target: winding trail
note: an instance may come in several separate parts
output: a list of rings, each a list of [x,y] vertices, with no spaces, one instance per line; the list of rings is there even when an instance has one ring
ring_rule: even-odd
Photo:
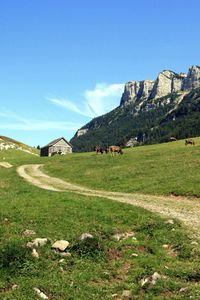
[[[49,176],[43,173],[41,169],[43,165],[39,164],[30,164],[28,165],[23,165],[18,167],[17,170],[18,175],[24,179],[31,184],[32,184],[43,189],[59,192],[65,192],[65,191],[77,193],[82,195],[91,196],[102,197],[121,202],[132,204],[132,205],[142,207],[150,211],[158,213],[169,217],[176,218],[182,221],[190,230],[195,236],[195,237],[200,238],[200,198],[194,198],[190,199],[185,197],[163,196],[159,196],[138,194],[125,193],[104,191],[102,190],[95,190],[73,184],[57,178]]]

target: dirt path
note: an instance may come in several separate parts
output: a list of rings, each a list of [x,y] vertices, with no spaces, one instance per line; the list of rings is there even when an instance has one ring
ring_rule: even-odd
[[[118,192],[111,192],[99,190],[95,190],[73,184],[57,178],[48,176],[41,171],[42,165],[36,164],[30,165],[24,165],[17,168],[17,172],[19,176],[23,178],[30,183],[40,188],[59,192],[63,192],[65,191],[77,193],[82,195],[103,197],[106,198],[121,202],[128,203],[133,205],[142,207],[146,209],[172,218],[176,218],[182,221],[194,233],[196,237],[200,238],[200,199],[196,198],[190,199],[183,197],[161,196],[148,195],[138,194],[122,193]]]

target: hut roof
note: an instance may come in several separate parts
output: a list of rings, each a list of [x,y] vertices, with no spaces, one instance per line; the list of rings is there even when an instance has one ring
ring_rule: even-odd
[[[61,138],[58,138],[52,141],[46,145],[41,148],[43,148],[52,146],[62,139],[70,146],[72,147],[72,145],[63,137],[59,137]]]

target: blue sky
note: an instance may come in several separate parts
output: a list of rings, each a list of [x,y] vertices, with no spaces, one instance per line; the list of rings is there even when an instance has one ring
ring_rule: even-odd
[[[178,72],[187,72],[189,66],[200,63],[200,0],[185,1],[177,0],[52,0],[0,0],[0,135],[5,135],[34,146],[43,145],[60,136],[70,139],[78,129],[96,116],[103,114],[118,106],[125,82],[132,80],[155,79],[158,73],[166,68]]]

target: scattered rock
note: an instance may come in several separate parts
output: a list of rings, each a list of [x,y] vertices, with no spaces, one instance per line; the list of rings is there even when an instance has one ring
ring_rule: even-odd
[[[58,250],[62,252],[66,250],[66,249],[69,245],[69,242],[65,240],[59,240],[55,242],[52,246],[52,248]]]
[[[12,287],[12,290],[14,290],[20,287],[16,284],[15,283]]]
[[[185,288],[181,288],[179,291],[179,292],[183,293],[187,291],[188,289],[186,286]]]
[[[167,266],[163,266],[166,268],[164,269],[169,269],[169,267]]]
[[[124,290],[122,293],[122,297],[125,298],[131,299],[132,294],[130,290]]]
[[[89,233],[83,233],[80,237],[79,239],[82,241],[86,239],[90,239],[94,238],[93,235],[92,235]]]
[[[40,298],[45,299],[49,299],[40,289],[36,288],[34,288],[34,290]]]
[[[140,282],[142,287],[147,283],[149,282],[149,277],[148,277],[141,279],[141,281]]]
[[[136,253],[132,253],[131,256],[134,257],[138,257],[138,254]]]
[[[174,224],[174,220],[172,219],[167,220],[165,223],[168,224],[172,224],[173,225]]]
[[[32,236],[36,234],[37,233],[33,230],[26,229],[23,233],[23,236],[27,237]]]
[[[152,283],[150,284],[155,285],[157,281],[158,280],[162,278],[166,278],[165,277],[160,275],[158,272],[153,272],[155,273],[151,276],[145,277],[140,281],[141,285],[142,286],[143,286],[148,283]]]
[[[151,282],[154,286],[156,284],[157,280],[162,278],[162,277],[159,273],[155,272],[154,273],[151,278]]]
[[[8,222],[8,218],[4,218],[4,221],[7,222]]]
[[[59,263],[61,263],[65,262],[65,259],[61,259],[60,258]]]
[[[162,247],[164,249],[168,249],[169,247],[169,245],[167,244],[163,244]]]
[[[32,256],[36,258],[39,258],[39,254],[35,248],[33,248],[32,251]]]
[[[112,296],[112,298],[118,297],[117,296],[119,295],[115,293],[115,294],[110,295]]]
[[[8,285],[10,286],[0,288],[0,293],[4,293],[8,292],[12,290],[14,290],[20,287],[16,284],[13,285]]]
[[[128,232],[126,233],[118,233],[114,235],[113,236],[114,239],[118,241],[127,239],[131,237],[132,237],[132,239],[136,240],[135,236],[134,238],[135,233],[133,232]]]
[[[192,244],[190,245],[198,245],[198,242],[194,241],[190,243]]]
[[[34,248],[41,247],[45,245],[48,241],[48,239],[46,238],[37,238],[32,241],[27,243],[27,247]]]
[[[71,253],[67,252],[55,252],[58,254],[63,257],[71,257]]]

